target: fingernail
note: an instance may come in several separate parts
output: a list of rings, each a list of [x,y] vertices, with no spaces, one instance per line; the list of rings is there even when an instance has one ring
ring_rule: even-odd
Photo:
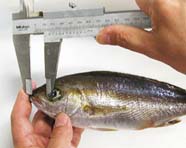
[[[33,90],[35,90],[37,86],[36,87],[36,82],[34,81],[32,81],[32,86]]]
[[[96,37],[98,38],[96,38],[99,43],[104,44],[111,44],[111,38],[109,34],[101,33]]]
[[[68,120],[68,119],[67,115],[63,114],[59,114],[61,115],[58,115],[55,121],[55,127],[65,126],[67,124]]]
[[[101,38],[101,43],[106,44],[111,44],[111,38],[109,34],[103,34]]]
[[[111,44],[111,39],[110,35],[106,34],[104,36],[105,43],[110,44]]]

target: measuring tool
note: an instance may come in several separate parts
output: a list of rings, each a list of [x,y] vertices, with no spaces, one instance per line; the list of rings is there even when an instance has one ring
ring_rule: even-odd
[[[21,0],[21,12],[13,14],[13,39],[18,61],[22,79],[23,87],[27,94],[32,94],[31,74],[30,65],[30,35],[44,34],[45,66],[46,88],[46,93],[50,94],[54,88],[55,81],[57,72],[58,62],[60,51],[61,43],[63,38],[82,37],[95,37],[102,28],[109,25],[117,24],[121,24],[133,26],[141,28],[151,28],[151,22],[149,18],[142,12],[137,10],[127,11],[123,11],[105,12],[104,7],[100,8],[88,9],[75,9],[57,12],[34,12],[33,5],[33,1],[25,0]],[[72,4],[69,4],[73,9]]]

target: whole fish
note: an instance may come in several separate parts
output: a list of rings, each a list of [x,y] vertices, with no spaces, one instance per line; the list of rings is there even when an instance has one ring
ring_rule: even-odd
[[[45,85],[35,90],[31,99],[36,107],[51,117],[55,117],[58,113],[63,112],[70,116],[73,126],[84,128],[107,129],[141,129],[153,127],[158,127],[178,123],[177,117],[186,115],[186,90],[180,88],[166,83],[143,77],[133,75],[111,72],[101,72],[90,72],[70,75],[57,79],[55,84],[55,88],[49,97],[46,94],[46,87]]]

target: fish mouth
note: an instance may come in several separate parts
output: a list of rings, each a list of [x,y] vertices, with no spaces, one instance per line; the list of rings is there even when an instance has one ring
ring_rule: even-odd
[[[35,96],[31,95],[29,98],[32,103],[42,104],[42,103],[41,99],[37,96]]]
[[[29,98],[30,102],[34,102],[32,101],[35,100],[34,96],[32,95],[30,95]]]
[[[44,101],[44,99],[38,96],[30,96],[30,99],[31,101],[37,109],[41,111],[50,117],[53,118],[56,116],[55,111],[53,114],[50,109],[50,107],[46,104],[48,103]]]
[[[37,109],[43,111],[43,113],[46,107],[46,104],[42,101],[40,97],[36,96],[31,96],[30,99],[31,101]]]

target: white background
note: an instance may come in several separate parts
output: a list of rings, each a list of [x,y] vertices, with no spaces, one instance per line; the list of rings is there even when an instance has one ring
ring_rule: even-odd
[[[144,56],[119,47],[104,46],[98,45],[93,38],[83,38],[79,39],[65,39],[62,45],[59,67],[58,76],[85,71],[102,70],[116,71],[146,76],[174,84],[183,88],[186,88],[186,76],[177,72],[168,66]],[[13,148],[11,137],[10,115],[17,93],[21,86],[19,71],[11,35],[11,13],[16,11],[18,8],[19,0],[0,0],[0,148]],[[83,135],[79,148],[101,148],[105,147],[110,148],[134,148],[138,147],[143,148],[171,148],[180,147],[178,148],[186,147],[186,120],[183,120],[182,122],[176,125],[164,128],[150,129],[139,131],[102,132],[90,130],[86,130]],[[38,36],[36,37],[32,37],[31,45],[32,65],[32,74],[33,78],[37,83],[39,85],[44,83],[44,79],[43,36]],[[132,0],[96,0],[99,4],[101,3],[107,5],[107,10],[124,9],[132,9],[136,8],[135,2]],[[67,6],[67,0],[53,0],[49,1],[43,0],[36,1],[36,10],[58,10]],[[96,1],[81,0],[73,0],[78,2],[78,6],[86,7],[96,5]]]

